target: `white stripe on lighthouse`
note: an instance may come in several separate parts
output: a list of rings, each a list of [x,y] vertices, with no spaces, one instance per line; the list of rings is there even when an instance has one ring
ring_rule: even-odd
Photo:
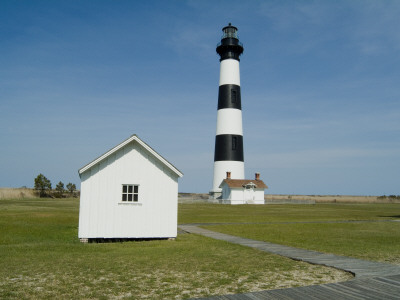
[[[241,110],[237,109],[227,108],[225,109],[219,109],[217,113],[217,124],[216,135],[226,134],[243,135],[242,124],[242,114]]]
[[[235,84],[240,86],[240,76],[239,65],[239,61],[234,59],[225,59],[220,62],[220,78],[219,85],[230,84]]]
[[[219,186],[222,182],[222,180],[226,178],[226,171],[231,172],[231,178],[234,179],[243,179],[245,178],[244,171],[244,162],[238,161],[215,161],[214,164],[214,173],[213,186],[215,191],[220,190]]]

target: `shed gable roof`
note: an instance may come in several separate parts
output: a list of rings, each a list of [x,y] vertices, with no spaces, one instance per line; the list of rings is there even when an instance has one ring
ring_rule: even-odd
[[[255,188],[262,189],[266,189],[268,188],[266,184],[261,180],[257,180],[253,179],[254,180],[238,179],[224,179],[221,183],[220,188],[224,183],[229,186],[227,187],[234,188],[242,188],[249,184],[254,184],[255,186]]]
[[[79,176],[89,169],[95,165],[99,163],[120,149],[132,142],[135,141],[143,147],[157,159],[161,162],[178,176],[181,177],[183,176],[183,173],[181,172],[169,162],[159,154],[152,148],[147,144],[140,139],[140,138],[135,134],[129,138],[125,140],[102,155],[78,170]]]

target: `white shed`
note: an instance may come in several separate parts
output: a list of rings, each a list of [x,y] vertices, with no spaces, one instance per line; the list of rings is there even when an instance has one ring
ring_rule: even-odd
[[[81,179],[81,190],[79,220],[79,237],[83,242],[92,239],[120,239],[173,238],[177,236],[177,214],[178,178],[184,176],[181,172],[153,149],[135,135],[132,136],[80,169],[78,172]]]
[[[222,188],[222,196],[221,203],[228,204],[265,204],[264,195],[264,189],[268,188],[264,182],[260,180],[259,173],[255,174],[255,180],[241,179],[230,179],[230,172],[227,172],[227,178],[223,180],[219,187]]]

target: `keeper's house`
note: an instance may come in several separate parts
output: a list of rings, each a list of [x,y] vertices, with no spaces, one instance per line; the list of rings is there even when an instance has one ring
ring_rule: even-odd
[[[255,180],[241,179],[231,179],[231,172],[226,172],[227,176],[221,183],[219,187],[222,188],[222,199],[219,201],[224,204],[265,204],[264,195],[264,189],[268,188],[264,182],[260,178],[260,173],[255,173]]]
[[[81,179],[81,192],[79,218],[79,237],[83,243],[91,240],[116,239],[176,238],[177,234],[177,214],[178,178],[184,176],[181,172],[137,136],[132,136],[82,168],[78,171]]]

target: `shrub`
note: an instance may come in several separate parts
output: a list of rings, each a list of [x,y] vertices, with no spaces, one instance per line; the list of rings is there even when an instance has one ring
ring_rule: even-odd
[[[75,196],[76,186],[75,184],[69,183],[68,183],[66,187],[71,196]]]
[[[34,180],[34,189],[39,192],[39,196],[42,197],[44,197],[48,195],[47,192],[52,190],[50,189],[52,189],[50,180],[46,178],[43,174],[39,174]]]
[[[55,191],[56,189],[55,195],[57,198],[61,198],[62,197],[64,192],[65,192],[64,185],[61,181],[57,184]]]

